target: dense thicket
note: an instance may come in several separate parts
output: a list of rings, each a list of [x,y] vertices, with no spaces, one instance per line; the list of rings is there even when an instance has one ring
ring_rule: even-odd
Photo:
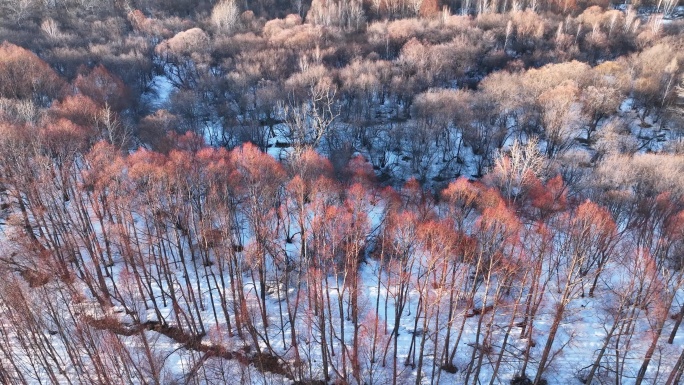
[[[492,166],[495,154],[514,138],[538,137],[548,157],[561,158],[579,141],[589,146],[592,157],[621,139],[626,125],[638,114],[642,127],[656,129],[631,134],[640,139],[635,148],[656,151],[662,146],[654,143],[675,117],[669,112],[676,103],[675,88],[679,82],[682,45],[681,23],[670,19],[679,12],[672,0],[617,9],[603,3],[536,1],[491,2],[487,1],[444,2],[421,0],[254,2],[221,1],[217,2],[102,2],[7,0],[0,3],[6,17],[0,29],[0,40],[6,40],[0,76],[5,80],[0,91],[10,112],[15,100],[29,101],[41,108],[73,96],[87,96],[102,108],[105,104],[131,132],[131,144],[167,152],[166,133],[192,131],[204,137],[208,144],[232,148],[248,141],[260,147],[314,146],[341,168],[357,152],[368,159],[382,179],[397,184],[411,176],[444,187],[443,182],[460,175],[479,177]],[[101,87],[113,95],[94,95],[95,87]],[[665,138],[679,140],[676,129]],[[16,75],[18,66],[30,69]]]
[[[682,152],[682,27],[675,1],[640,2],[624,8],[597,1],[439,1],[435,0],[157,1],[0,0],[0,249],[0,383],[108,384],[331,383],[368,384],[498,383],[677,384],[684,370],[684,341],[679,330],[684,316],[683,275],[684,163]]]

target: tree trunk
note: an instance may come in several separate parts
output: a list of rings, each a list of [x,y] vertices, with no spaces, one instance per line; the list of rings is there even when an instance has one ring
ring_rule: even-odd
[[[681,324],[683,319],[684,319],[684,306],[681,306],[679,311],[676,317],[675,323],[673,327],[673,329],[668,339],[668,344],[673,344],[674,339]]]
[[[562,319],[565,308],[564,304],[559,304],[556,310],[554,318],[542,355],[540,359],[538,368],[533,384],[538,385],[546,368],[548,359],[558,330]]]

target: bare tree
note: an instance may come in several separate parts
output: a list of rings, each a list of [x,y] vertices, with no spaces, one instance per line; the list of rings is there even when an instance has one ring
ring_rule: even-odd
[[[578,135],[578,130],[583,126],[583,117],[577,103],[579,93],[579,89],[576,83],[569,82],[547,90],[539,96],[539,101],[542,108],[542,119],[546,142],[546,155],[550,157],[556,156],[562,153],[570,147]]]
[[[335,105],[337,89],[330,78],[325,77],[308,85],[305,98],[298,104],[294,99],[286,107],[286,119],[289,130],[289,135],[296,152],[299,153],[307,149],[317,149],[327,134],[331,126],[340,113],[340,109]]]
[[[218,31],[224,34],[230,34],[237,29],[239,21],[239,9],[236,0],[221,0],[214,5],[211,14],[211,20]]]
[[[498,187],[504,197],[514,204],[532,185],[535,179],[543,176],[546,161],[543,155],[539,152],[537,140],[533,138],[525,144],[522,144],[516,140],[507,152],[501,152],[495,163],[493,170],[487,177]]]

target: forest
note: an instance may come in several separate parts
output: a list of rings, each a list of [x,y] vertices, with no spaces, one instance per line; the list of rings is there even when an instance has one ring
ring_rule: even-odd
[[[417,0],[0,0],[0,384],[144,385],[189,384],[395,385],[399,384],[634,385],[684,383],[684,161],[684,3],[671,0]]]

